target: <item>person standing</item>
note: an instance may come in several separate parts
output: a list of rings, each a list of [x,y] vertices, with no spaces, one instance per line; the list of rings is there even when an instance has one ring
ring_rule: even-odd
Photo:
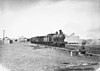
[[[86,47],[85,49],[86,41],[84,39],[82,42],[82,45],[80,49],[79,50],[80,53],[82,54],[86,54]]]

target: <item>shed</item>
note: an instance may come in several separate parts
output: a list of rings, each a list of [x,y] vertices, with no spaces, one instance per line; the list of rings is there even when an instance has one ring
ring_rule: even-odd
[[[21,42],[26,42],[27,40],[27,38],[23,36],[22,36],[18,38],[18,41]]]
[[[10,38],[6,37],[4,39],[4,44],[10,44]]]
[[[73,44],[78,45],[82,43],[82,41],[79,36],[74,35],[74,33],[69,36],[65,38],[65,41],[69,43],[67,44],[72,44],[75,45]]]

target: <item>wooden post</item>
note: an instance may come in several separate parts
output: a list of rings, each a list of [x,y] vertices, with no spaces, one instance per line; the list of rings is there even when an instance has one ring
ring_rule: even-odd
[[[71,56],[73,56],[73,51],[71,51]]]
[[[4,44],[5,32],[5,30],[3,30],[3,44]]]

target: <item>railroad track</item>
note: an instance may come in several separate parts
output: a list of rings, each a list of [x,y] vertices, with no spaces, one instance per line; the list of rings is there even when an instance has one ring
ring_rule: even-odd
[[[68,52],[72,55],[70,56],[73,56],[73,54],[78,52],[80,51],[73,48],[63,47],[57,47],[49,45],[39,44],[28,44],[30,45],[26,45],[24,46],[37,47],[37,49],[40,48],[48,48],[55,49],[63,51]],[[97,54],[86,52],[85,56],[95,56],[100,57],[100,54]]]

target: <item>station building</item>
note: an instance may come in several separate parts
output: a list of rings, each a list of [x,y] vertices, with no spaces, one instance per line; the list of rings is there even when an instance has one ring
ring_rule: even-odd
[[[18,38],[18,42],[26,42],[27,40],[27,38],[23,36],[22,36]]]
[[[80,39],[80,37],[75,35],[74,33],[69,36],[65,38],[65,42],[68,42],[68,44],[75,45],[80,45],[82,43],[82,39]]]
[[[10,38],[9,37],[5,37],[4,40],[4,44],[10,44]]]

